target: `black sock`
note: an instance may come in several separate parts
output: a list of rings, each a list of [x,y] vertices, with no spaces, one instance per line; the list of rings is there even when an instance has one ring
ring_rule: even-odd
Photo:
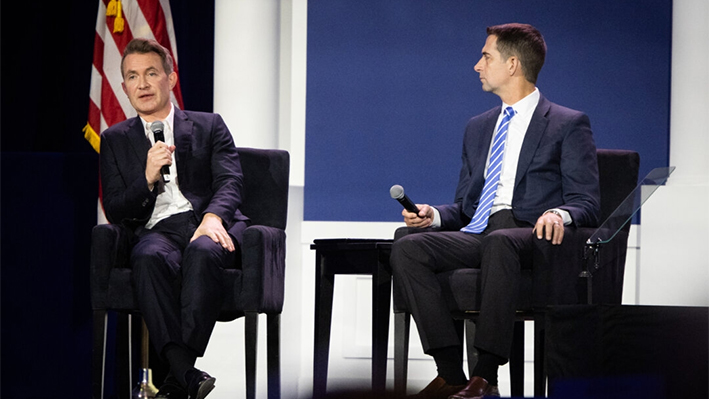
[[[486,351],[478,349],[478,360],[473,372],[473,376],[477,376],[485,379],[491,385],[498,386],[498,373],[499,365],[503,364],[508,360],[504,358]]]
[[[460,347],[456,346],[452,346],[448,347],[440,348],[429,351],[431,355],[434,358],[438,372],[438,376],[442,378],[450,385],[463,385],[467,383],[467,379],[462,368],[462,351]]]
[[[187,386],[186,377],[187,372],[194,369],[194,365],[196,361],[196,356],[192,354],[189,350],[174,343],[168,343],[163,350],[164,356],[167,360],[170,366],[170,371],[173,376],[181,385],[185,387]]]

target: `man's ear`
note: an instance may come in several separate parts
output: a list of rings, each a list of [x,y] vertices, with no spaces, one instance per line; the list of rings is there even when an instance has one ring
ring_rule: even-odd
[[[521,73],[522,72],[520,60],[515,56],[511,56],[507,61],[508,72],[510,76],[514,76],[517,72]]]
[[[170,89],[172,90],[175,86],[177,82],[178,78],[177,73],[173,71],[173,72],[170,73],[168,77],[169,79]]]
[[[125,82],[121,82],[121,85],[123,90],[126,95],[128,95],[128,93]]]

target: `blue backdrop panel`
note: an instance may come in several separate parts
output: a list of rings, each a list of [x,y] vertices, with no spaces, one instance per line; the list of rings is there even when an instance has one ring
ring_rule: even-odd
[[[489,1],[451,0],[309,0],[308,5],[308,50],[304,219],[327,221],[401,221],[400,206],[387,193],[392,184],[402,184],[414,202],[437,204],[452,202],[460,164],[462,137],[467,119],[499,104],[499,97],[482,91],[477,73],[473,69],[486,38],[485,27],[508,22],[526,22],[538,27],[547,40],[548,56],[537,84],[543,94],[552,101],[586,112],[590,117],[598,148],[632,149],[641,153],[641,174],[668,164],[671,33],[671,0],[588,1],[571,3],[565,0]]]

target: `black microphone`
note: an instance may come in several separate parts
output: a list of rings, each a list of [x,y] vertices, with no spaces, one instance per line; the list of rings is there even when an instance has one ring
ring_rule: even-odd
[[[165,142],[164,138],[164,134],[163,132],[164,126],[163,122],[159,121],[155,121],[150,125],[150,129],[154,135],[155,142],[162,141],[160,142]],[[168,164],[161,167],[161,173],[164,184],[170,182],[170,173]]]
[[[407,211],[418,214],[419,210],[417,206],[413,203],[405,193],[403,187],[399,185],[393,185],[390,189],[390,193],[391,197],[397,200]]]

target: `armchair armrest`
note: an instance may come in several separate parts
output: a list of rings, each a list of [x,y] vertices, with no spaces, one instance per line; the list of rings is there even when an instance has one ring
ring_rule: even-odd
[[[109,283],[111,271],[116,268],[128,268],[129,264],[131,232],[119,225],[108,224],[96,225],[92,230],[91,252],[90,265],[90,284],[92,307],[94,309],[106,309],[108,304],[107,300],[109,293]]]
[[[242,247],[242,269],[243,273],[242,288],[242,301],[245,311],[256,311],[262,313],[281,313],[284,300],[285,266],[285,241],[286,235],[284,230],[272,227],[260,225],[254,225],[247,228],[244,232]]]

